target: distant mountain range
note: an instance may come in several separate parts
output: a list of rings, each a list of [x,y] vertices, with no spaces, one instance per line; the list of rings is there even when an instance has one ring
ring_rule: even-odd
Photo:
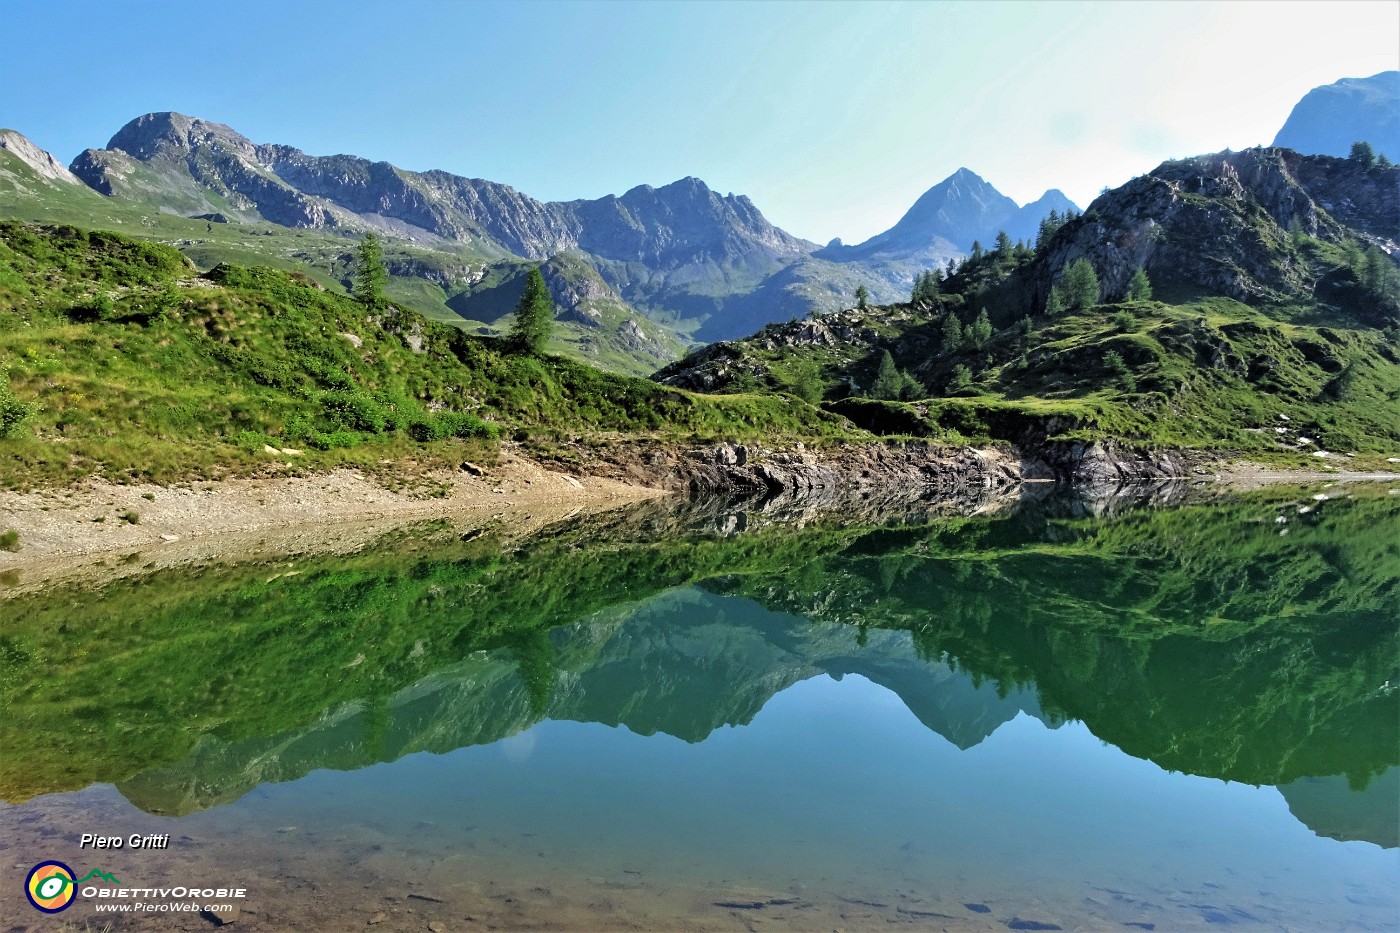
[[[1293,149],[1301,153],[1346,156],[1354,142],[1365,141],[1394,161],[1400,161],[1400,71],[1386,71],[1367,78],[1344,78],[1332,84],[1314,88],[1295,106],[1274,140],[1273,146]]]
[[[747,196],[717,193],[695,177],[656,188],[640,185],[619,196],[560,202],[541,202],[504,184],[437,171],[415,172],[352,155],[313,156],[286,145],[256,144],[226,125],[168,112],[145,114],[121,128],[104,148],[83,151],[68,168],[15,131],[0,132],[0,216],[106,227],[166,240],[206,267],[225,260],[310,268],[326,284],[347,283],[352,266],[350,239],[374,229],[386,238],[392,297],[435,317],[487,334],[507,326],[528,263],[547,262],[562,324],[555,348],[607,367],[642,374],[680,356],[688,344],[736,338],[769,324],[851,305],[856,288],[865,286],[876,304],[905,300],[916,274],[968,254],[975,241],[989,247],[999,231],[1031,243],[1046,215],[1080,210],[1055,188],[1021,206],[966,167],[933,186],[891,228],[855,246],[835,240],[823,247],[790,234],[771,224]],[[1400,71],[1316,88],[1297,104],[1274,144],[1303,152],[1342,155],[1360,138],[1393,158],[1400,156]]]
[[[663,331],[707,340],[738,336],[762,324],[850,304],[856,287],[864,284],[877,302],[903,299],[916,273],[966,253],[977,239],[989,241],[1003,228],[1014,238],[1032,237],[1043,215],[1074,206],[1057,190],[1023,209],[966,168],[932,188],[893,229],[857,247],[819,246],[774,227],[745,195],[720,195],[694,177],[657,188],[638,186],[619,196],[564,202],[540,202],[503,184],[436,171],[416,172],[350,155],[312,156],[290,146],[256,144],[228,126],[175,113],[151,113],[121,127],[104,149],[86,149],[67,169],[18,133],[6,131],[7,149],[46,183],[72,185],[80,182],[114,202],[198,221],[206,225],[266,225],[352,237],[371,229],[418,255],[390,258],[390,274],[419,284],[399,283],[404,300],[438,305],[439,316],[496,325],[514,303],[520,263],[551,261],[565,293],[587,293],[594,306],[561,301],[565,317],[582,328],[608,328],[612,349],[653,355],[658,363],[678,354],[681,345]],[[327,258],[324,271],[343,281],[349,266]],[[289,256],[315,265],[317,256]]]
[[[857,246],[847,247],[834,243],[817,255],[843,261],[878,260],[912,260],[929,267],[966,254],[976,241],[987,247],[1000,231],[1004,231],[1014,240],[1034,242],[1040,221],[1052,212],[1080,211],[1058,188],[1048,191],[1038,200],[1022,208],[968,168],[962,168],[926,192],[893,227]]]

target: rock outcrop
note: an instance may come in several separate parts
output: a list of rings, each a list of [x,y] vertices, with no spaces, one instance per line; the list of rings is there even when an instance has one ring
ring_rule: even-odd
[[[1099,490],[1189,477],[1189,463],[1178,453],[1135,450],[1124,445],[1034,441],[1029,438],[1025,444],[1001,443],[979,447],[956,447],[923,440],[900,440],[809,449],[800,443],[784,446],[731,443],[684,447],[644,441],[609,448],[579,447],[562,467],[579,472],[683,492],[693,495],[757,495],[766,499],[797,495],[806,503],[819,505],[828,500],[849,501],[853,494],[878,501],[936,494],[1009,490],[1027,481],[1054,481]]]
[[[1363,165],[1356,161],[1300,154],[1286,149],[1258,148],[1237,152],[1226,152],[1166,163],[1093,201],[1085,215],[1062,228],[1052,241],[1046,259],[1039,264],[1036,288],[1041,305],[1052,283],[1069,264],[1082,257],[1094,264],[1105,299],[1115,300],[1124,294],[1135,270],[1145,268],[1154,284],[1249,301],[1310,297],[1315,284],[1305,263],[1295,261],[1283,246],[1295,226],[1305,234],[1331,242],[1341,242],[1355,229],[1395,252],[1400,235],[1400,168]]]
[[[65,185],[74,184],[82,184],[80,180],[49,153],[36,145],[22,134],[10,129],[0,129],[0,149],[10,153],[42,180]]]

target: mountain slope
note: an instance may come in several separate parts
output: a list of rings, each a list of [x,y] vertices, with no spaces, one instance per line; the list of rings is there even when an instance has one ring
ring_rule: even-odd
[[[710,391],[782,391],[819,401],[875,432],[948,437],[994,436],[1057,456],[1087,457],[1085,442],[1127,441],[1140,446],[1225,448],[1315,464],[1337,459],[1331,450],[1400,456],[1400,252],[1394,245],[1400,168],[1368,167],[1352,161],[1264,148],[1171,162],[1097,199],[1085,215],[1065,223],[1036,249],[996,249],[960,264],[935,301],[849,310],[814,320],[769,326],[746,340],[712,345],[662,370],[654,377],[668,385]],[[1061,305],[1070,268],[1084,259],[1097,274],[1097,298],[1054,314],[1052,289]],[[1160,301],[1126,297],[1130,280],[1144,269]],[[893,364],[880,376],[885,351]]]
[[[1294,108],[1273,141],[1273,146],[1290,148],[1302,153],[1338,156],[1347,156],[1354,141],[1365,141],[1394,161],[1400,161],[1400,71],[1386,71],[1367,78],[1347,78],[1309,91]]]
[[[847,434],[843,420],[791,400],[694,397],[556,357],[514,355],[498,341],[472,336],[395,307],[377,314],[298,273],[223,265],[201,275],[173,248],[108,233],[0,222],[0,353],[15,400],[0,398],[6,437],[0,439],[0,483],[25,488],[87,476],[164,479],[278,471],[289,465],[324,470],[345,462],[374,466],[397,458],[451,464],[461,449],[488,447],[503,429],[633,431],[782,437],[791,427],[807,437]],[[12,430],[14,413],[33,412],[21,431]],[[277,451],[298,450],[288,462]]]
[[[339,292],[348,289],[354,266],[353,249],[360,230],[349,226],[292,229],[255,219],[237,222],[226,199],[218,203],[230,213],[209,213],[188,217],[155,209],[149,201],[103,196],[72,175],[47,153],[14,132],[6,131],[10,144],[0,147],[0,218],[115,230],[175,246],[204,271],[225,262],[276,267],[312,276],[320,285]],[[682,353],[685,345],[667,325],[654,323],[619,297],[587,264],[561,256],[549,260],[550,286],[560,309],[549,349],[624,374],[645,375]],[[465,292],[483,293],[501,284],[497,266],[516,268],[523,262],[492,246],[486,253],[467,243],[385,234],[385,257],[390,279],[387,291],[392,299],[434,319],[484,333],[498,333],[500,329],[465,320],[453,302]],[[214,205],[187,200],[209,194],[190,180],[183,190],[187,205],[199,211]],[[519,288],[496,296],[510,311],[519,297]]]
[[[226,126],[170,112],[143,115],[122,128],[104,150],[87,150],[73,162],[73,172],[102,194],[145,202],[189,216],[209,215],[237,221],[266,221],[293,228],[374,230],[425,245],[462,244],[495,259],[519,258],[542,261],[565,251],[583,255],[626,301],[676,318],[704,314],[706,298],[751,288],[772,272],[816,247],[772,226],[745,196],[721,196],[693,177],[658,188],[639,186],[623,194],[590,201],[541,202],[501,184],[440,171],[414,172],[352,156],[312,156],[285,145],[258,145]]]
[[[0,163],[0,170],[12,184],[31,174],[46,182],[61,185],[80,185],[81,181],[51,155],[14,130],[0,129],[0,156],[5,160]],[[21,166],[28,171],[15,172],[14,168]]]
[[[1306,256],[1305,241],[1373,243],[1393,253],[1400,236],[1400,170],[1365,166],[1352,160],[1302,155],[1289,150],[1270,148],[1221,153],[1166,163],[1094,201],[1084,216],[1062,228],[1039,271],[1038,296],[1043,302],[1050,280],[1077,258],[1088,258],[1098,273],[1105,297],[1122,296],[1135,269],[1144,267],[1158,287],[1191,296],[1221,295],[1243,301],[1306,300],[1325,295],[1334,283],[1327,279],[1327,264]]]

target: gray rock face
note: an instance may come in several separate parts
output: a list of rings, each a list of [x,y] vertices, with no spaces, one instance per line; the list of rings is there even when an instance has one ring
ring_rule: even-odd
[[[80,180],[75,176],[49,153],[37,146],[24,136],[14,130],[0,129],[0,149],[11,153],[40,178],[46,181],[62,184],[81,184]]]
[[[1272,144],[1310,154],[1347,156],[1354,141],[1366,141],[1393,160],[1400,161],[1400,71],[1388,71],[1366,78],[1348,78],[1311,90],[1295,106]]]
[[[765,324],[848,304],[857,285],[865,285],[878,302],[904,298],[915,274],[965,253],[975,238],[989,243],[999,228],[1032,230],[1050,206],[1069,203],[1054,192],[1023,209],[965,168],[928,191],[893,229],[855,248],[834,242],[824,249],[773,226],[747,197],[715,193],[697,178],[686,178],[662,187],[638,186],[619,196],[563,202],[540,202],[505,185],[439,171],[413,172],[350,155],[313,156],[289,146],[256,144],[227,126],[174,113],[151,113],[130,122],[102,149],[88,149],[72,163],[73,174],[104,195],[136,199],[184,216],[220,216],[232,222],[266,221],[291,227],[371,229],[427,247],[467,243],[491,261],[542,260],[567,252],[581,256],[623,300],[659,321],[687,318],[702,323],[695,336],[705,340],[734,338]],[[442,278],[424,266],[429,278]]]
[[[1095,200],[1083,217],[1065,226],[1053,240],[1046,261],[1040,266],[1037,290],[1042,302],[1051,284],[1072,261],[1086,256],[1095,266],[1106,300],[1122,297],[1136,268],[1145,268],[1154,283],[1182,285],[1203,292],[1248,301],[1310,295],[1314,284],[1303,264],[1291,262],[1287,251],[1280,248],[1295,220],[1306,234],[1339,243],[1351,227],[1383,243],[1400,237],[1400,168],[1364,167],[1353,161],[1320,156],[1303,156],[1286,149],[1258,148],[1166,163]]]
[[[749,285],[817,247],[771,225],[747,197],[718,194],[693,177],[659,188],[644,186],[593,201],[540,202],[502,184],[435,171],[416,173],[349,155],[313,156],[285,145],[257,145],[229,127],[173,113],[146,114],[123,127],[104,150],[87,150],[73,163],[73,173],[103,194],[144,198],[185,215],[220,212],[241,220],[264,220],[291,227],[370,227],[431,242],[438,240],[468,242],[501,255],[543,260],[564,251],[583,252],[630,301],[642,291],[632,281],[640,277],[652,293],[669,286],[706,290],[716,279],[737,278]],[[630,274],[633,264],[642,266],[640,276]]]

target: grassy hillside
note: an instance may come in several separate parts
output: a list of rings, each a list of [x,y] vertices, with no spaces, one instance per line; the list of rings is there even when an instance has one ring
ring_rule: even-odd
[[[223,263],[276,268],[305,274],[330,291],[343,293],[353,269],[353,254],[360,231],[295,229],[266,222],[219,223],[171,214],[134,200],[104,196],[86,186],[42,180],[12,152],[0,148],[0,220],[106,229],[176,248],[202,271]],[[385,240],[385,256],[390,275],[388,296],[430,318],[476,333],[494,333],[498,330],[460,308],[462,295],[483,295],[501,283],[498,268],[508,269],[523,262],[484,241],[469,244],[445,240],[419,244],[388,236]],[[668,327],[648,322],[634,309],[617,299],[598,322],[563,317],[558,323],[550,350],[617,372],[645,375],[683,352],[683,345]],[[640,342],[630,340],[619,330],[627,320],[638,320],[654,339]],[[559,259],[565,281],[572,282],[597,273]],[[496,299],[514,305],[507,288]]]
[[[703,353],[663,371],[668,383],[727,391],[780,391],[822,402],[880,433],[1017,439],[1027,431],[1074,439],[1114,438],[1149,445],[1211,448],[1317,464],[1323,450],[1374,464],[1400,452],[1400,325],[1389,311],[1395,298],[1368,292],[1363,268],[1342,248],[1312,240],[1296,247],[1318,268],[1319,287],[1333,300],[1249,305],[1228,299],[1177,293],[1173,301],[1125,300],[1046,315],[1031,304],[1035,256],[1029,249],[994,251],[966,263],[943,283],[938,297],[918,303],[850,310],[807,322],[771,326],[745,341]],[[895,379],[880,380],[880,365],[887,350],[895,366]],[[978,333],[978,317],[985,310],[985,327]]]
[[[171,479],[278,468],[315,468],[414,457],[425,463],[449,463],[509,432],[645,432],[682,437],[801,437],[809,440],[846,435],[850,423],[796,400],[768,395],[716,398],[668,389],[646,380],[610,374],[563,358],[510,355],[496,342],[395,309],[378,318],[302,273],[222,265],[201,277],[175,249],[110,233],[0,223],[0,364],[6,366],[14,400],[0,407],[31,416],[0,443],[0,480],[14,487],[60,481],[98,472],[117,479]],[[299,450],[299,454],[271,453],[266,448]]]

